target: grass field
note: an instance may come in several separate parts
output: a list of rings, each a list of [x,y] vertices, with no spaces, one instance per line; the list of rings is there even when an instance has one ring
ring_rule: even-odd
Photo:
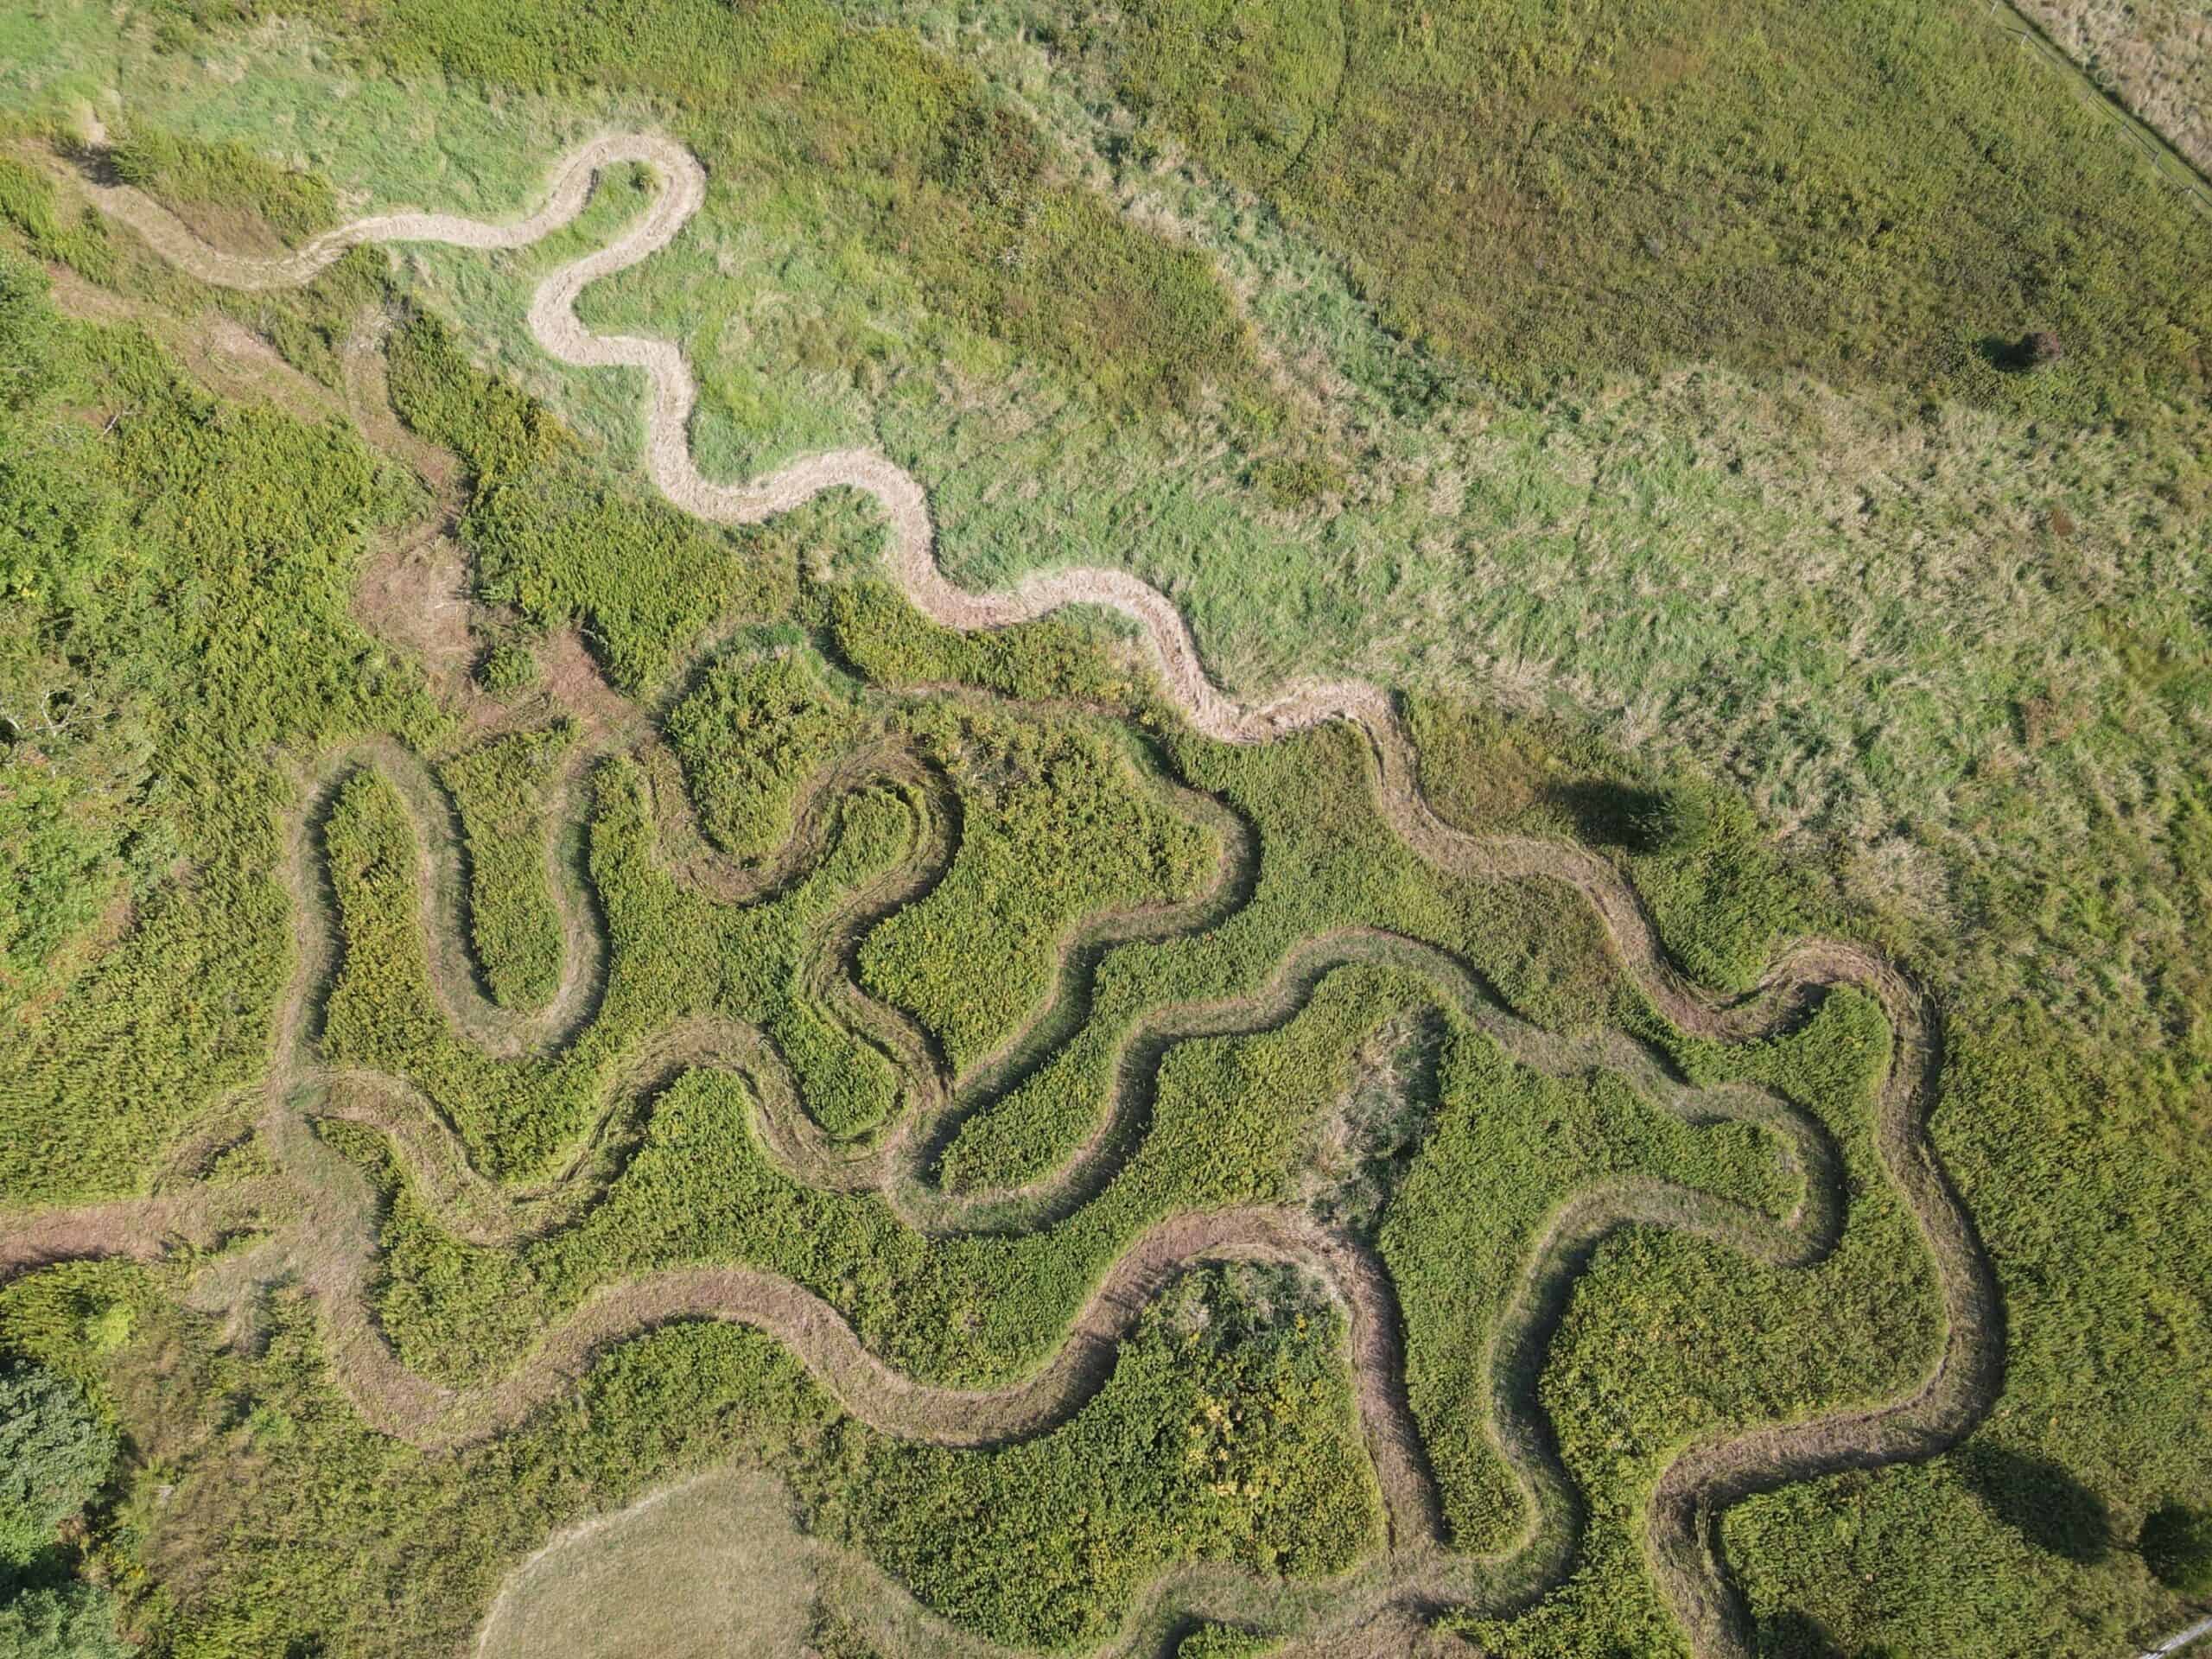
[[[0,1598],[73,1597],[159,1655],[370,1653],[713,1650],[1239,1652],[1407,1609],[1497,1655],[2111,1655],[2184,1620],[2135,1541],[2160,1506],[2212,1504],[2212,1152],[2211,803],[2209,220],[1977,6],[1185,6],[706,4],[100,9],[62,1],[0,24],[0,1352],[69,1378],[123,1445],[105,1486]],[[524,325],[531,286],[620,230],[657,187],[628,173],[531,248],[360,250],[299,289],[208,289],[86,203],[74,145],[94,111],[111,168],[222,248],[267,254],[365,209],[520,215],[556,154],[601,130],[666,131],[706,164],[706,203],[668,251],[586,291],[587,326],[676,340],[698,372],[697,459],[732,481],[822,448],[879,446],[926,486],[946,573],[977,589],[1073,563],[1128,569],[1173,596],[1229,690],[1357,672],[1398,687],[1422,797],[1481,844],[1551,849],[1520,874],[1444,869],[1406,840],[1366,742],[1343,724],[1242,748],[1192,732],[1114,625],[1080,614],[968,635],[931,625],[881,579],[881,531],[848,498],[734,529],[691,519],[652,491],[632,377],[557,365]],[[1623,880],[1691,980],[1747,992],[1806,934],[1859,940],[1907,968],[1942,1010],[1932,1154],[1955,1184],[1999,1289],[2003,1370],[1967,1423],[1871,1468],[1763,1483],[1709,1518],[1742,1617],[1713,1634],[1654,1549],[1653,1494],[1688,1448],[1909,1394],[1946,1343],[1947,1263],[1885,1141],[1885,1091],[1916,1061],[1873,998],[1833,989],[1758,1039],[1694,1032],[1607,938],[1591,896]],[[467,557],[471,685],[428,673],[363,579],[442,533]],[[1428,1535],[1439,1579],[1393,1580]]]
[[[651,1496],[616,1516],[588,1523],[555,1541],[514,1574],[488,1617],[479,1651],[493,1659],[558,1649],[596,1659],[699,1659],[734,1652],[798,1652],[808,1636],[814,1592],[804,1541],[791,1524],[787,1500],[772,1481],[717,1472]],[[647,1617],[641,1618],[639,1587],[652,1586]]]
[[[2159,3],[2119,7],[2087,0],[2031,0],[2020,8],[2022,14],[2107,91],[2173,144],[2201,171],[2212,168],[2212,24],[2197,7]]]

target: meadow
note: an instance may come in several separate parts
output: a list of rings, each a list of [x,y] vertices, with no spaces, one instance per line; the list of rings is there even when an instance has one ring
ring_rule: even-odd
[[[968,8],[341,6],[48,8],[0,15],[0,1357],[65,1377],[121,1447],[77,1520],[0,1592],[172,1655],[461,1651],[533,1551],[671,1485],[792,1575],[772,1624],[830,1653],[1255,1650],[1387,1603],[1409,1538],[1440,1547],[1421,1616],[1496,1654],[2110,1654],[2181,1622],[2187,1599],[2136,1546],[2154,1512],[2212,1503],[2202,1376],[2212,1363],[2212,984],[2191,946],[2211,906],[2205,268],[2212,224],[1975,8],[1855,2],[1819,19],[1699,6]],[[736,530],[680,513],[642,475],[634,380],[555,365],[522,325],[529,287],[634,215],[655,181],[614,176],[573,227],[514,252],[362,249],[298,289],[208,289],[85,203],[91,161],[220,246],[268,253],[365,207],[516,214],[570,141],[627,125],[672,132],[709,168],[707,205],[668,251],[587,290],[587,324],[677,340],[700,372],[695,451],[729,480],[827,446],[877,445],[927,486],[947,574],[979,588],[1072,561],[1126,567],[1173,594],[1229,690],[1350,671],[1394,684],[1426,802],[1469,836],[1553,849],[1630,887],[1682,975],[1745,993],[1805,934],[1860,940],[1907,968],[1942,1010],[1930,1155],[1956,1185],[2001,1296],[2002,1373],[1968,1425],[1905,1460],[1756,1488],[1709,1518],[1738,1617],[1715,1638],[1656,1552],[1652,1495],[1698,1446],[1908,1394],[1949,1341],[1945,1272],[1885,1148],[1881,1092],[1909,1062],[1874,999],[1831,988],[1758,1039],[1716,1042],[1669,1017],[1575,880],[1441,869],[1401,836],[1374,753],[1346,724],[1243,748],[1194,733],[1112,622],[1076,613],[995,633],[937,627],[880,578],[879,526],[841,498]],[[466,557],[469,683],[442,681],[360,597],[365,575],[443,537]],[[831,1330],[916,1386],[1046,1406],[902,1421]],[[711,1300],[777,1286],[754,1329]],[[1595,1194],[1628,1217],[1569,1237]]]

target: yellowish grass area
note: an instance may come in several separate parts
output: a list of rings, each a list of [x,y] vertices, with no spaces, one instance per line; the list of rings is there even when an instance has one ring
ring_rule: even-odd
[[[2017,5],[2095,79],[2165,137],[2201,170],[2212,175],[2212,11],[2202,0],[2016,0]]]
[[[478,1659],[677,1659],[799,1654],[804,1650],[815,1593],[811,1548],[796,1529],[783,1488],[764,1475],[722,1470],[660,1491],[620,1512],[594,1519],[556,1539],[510,1576],[485,1624],[476,1649]]]

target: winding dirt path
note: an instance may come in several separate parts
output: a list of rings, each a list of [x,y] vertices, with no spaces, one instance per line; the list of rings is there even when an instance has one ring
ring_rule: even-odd
[[[137,192],[94,188],[98,205],[202,280],[246,289],[300,283],[360,243],[431,241],[486,250],[524,247],[575,219],[601,168],[642,162],[664,181],[651,207],[610,244],[556,270],[532,296],[529,326],[550,354],[575,366],[634,368],[646,378],[647,470],[671,502],[717,523],[758,523],[837,487],[874,497],[890,524],[892,573],[912,602],[938,623],[962,629],[1006,627],[1077,603],[1109,606],[1135,621],[1171,695],[1197,731],[1226,742],[1253,742],[1337,718],[1355,724],[1371,742],[1376,798],[1409,844],[1442,869],[1571,885],[1593,905],[1621,962],[1656,1006],[1685,1031],[1735,1041],[1776,1029],[1831,986],[1856,985],[1881,1003],[1897,1044],[1879,1099],[1876,1146],[1935,1262],[1947,1326],[1940,1359],[1901,1397],[1693,1444],[1661,1476],[1646,1528],[1650,1564],[1702,1656],[1749,1655],[1750,1624],[1718,1552],[1717,1517],[1743,1496],[1830,1471],[1933,1454],[1968,1432],[1996,1398],[2005,1351],[2001,1303],[1986,1254],[1925,1134],[1942,1064],[1941,1020],[1928,994],[1892,963],[1848,941],[1804,940],[1779,959],[1755,994],[1726,999],[1687,981],[1668,958],[1649,912],[1613,866],[1566,843],[1466,835],[1441,821],[1421,796],[1414,756],[1389,694],[1366,682],[1300,682],[1258,703],[1240,702],[1211,683],[1183,616],[1166,596],[1128,572],[1082,566],[1034,575],[996,594],[959,589],[938,569],[927,497],[911,474],[873,450],[828,451],[742,486],[711,481],[694,464],[687,435],[696,384],[673,342],[588,332],[573,310],[583,288],[667,246],[703,202],[708,179],[690,152],[664,137],[628,133],[584,144],[555,168],[543,207],[512,225],[416,213],[380,214],[334,230],[282,257],[257,259],[214,251]],[[588,1301],[513,1375],[460,1400],[401,1368],[365,1313],[365,1279],[375,1242],[356,1205],[330,1196],[313,1221],[340,1240],[314,1284],[340,1326],[340,1368],[372,1416],[410,1437],[438,1441],[490,1431],[581,1369],[606,1344],[672,1317],[734,1319],[772,1332],[859,1415],[887,1429],[958,1444],[988,1443],[1050,1426],[1096,1388],[1142,1302],[1183,1265],[1236,1254],[1300,1262],[1349,1309],[1363,1421],[1389,1505],[1394,1551],[1305,1607],[1322,1625],[1470,1599],[1505,1605],[1535,1594],[1571,1567],[1579,1508],[1525,1376],[1551,1336],[1571,1282],[1597,1238],[1623,1224],[1685,1227],[1782,1266],[1817,1258],[1838,1224],[1830,1151],[1789,1127],[1802,1118],[1772,1120],[1806,1180],[1796,1211],[1777,1219],[1704,1195],[1643,1183],[1586,1188],[1553,1216],[1493,1343],[1494,1437],[1531,1499],[1528,1534],[1497,1558],[1446,1554],[1433,1488],[1405,1398],[1395,1309],[1379,1263],[1358,1245],[1282,1211],[1175,1217],[1131,1245],[1075,1321],[1065,1346],[1035,1377],[988,1394],[927,1389],[883,1367],[825,1305],[793,1283],[730,1268],[653,1274]],[[273,1097],[315,1074],[297,1040],[328,951],[308,902],[301,906],[302,950],[272,1084],[272,1141],[308,1191],[334,1194],[345,1178],[302,1144],[305,1126],[277,1111]],[[1296,1593],[1212,1568],[1166,1574],[1145,1599],[1194,1610],[1272,1594],[1286,1610]],[[577,1010],[567,995],[536,1021],[448,1001],[456,1024],[496,1050],[556,1042]],[[762,1090],[763,1141],[810,1178],[830,1174],[799,1109]],[[418,1171],[439,1162],[435,1133],[417,1129],[399,1141]],[[900,1188],[886,1166],[845,1164],[836,1179]],[[1079,1188],[1097,1140],[1053,1179]],[[141,1238],[160,1221],[149,1211],[124,1230]],[[448,884],[450,872],[425,869],[425,891]],[[426,926],[448,925],[426,899]]]

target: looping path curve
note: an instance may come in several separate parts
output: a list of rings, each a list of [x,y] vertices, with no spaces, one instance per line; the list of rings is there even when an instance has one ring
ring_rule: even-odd
[[[1942,1025],[1929,995],[1894,964],[1848,941],[1805,940],[1781,957],[1752,995],[1726,999],[1686,980],[1668,959],[1649,913],[1615,868],[1586,851],[1556,842],[1468,835],[1440,820],[1421,797],[1409,743],[1389,694],[1367,682],[1302,682],[1260,703],[1240,702],[1211,683],[1183,616],[1164,594],[1126,571],[1081,567],[1037,574],[1000,593],[972,594],[939,572],[926,494],[909,472],[873,450],[827,451],[742,486],[709,480],[693,462],[688,435],[697,387],[679,348],[667,340],[590,334],[573,309],[583,288],[667,246],[704,202],[708,176],[692,153],[664,136],[621,133],[587,143],[556,165],[543,206],[512,225],[415,212],[366,217],[270,259],[212,250],[149,199],[128,189],[94,188],[99,206],[203,281],[253,289],[301,283],[359,244],[421,241],[489,250],[525,247],[575,219],[603,168],[641,162],[663,181],[652,206],[611,243],[560,268],[532,296],[528,323],[543,348],[568,365],[639,370],[646,378],[647,470],[671,502],[716,523],[755,524],[838,487],[869,494],[888,519],[892,573],[912,602],[938,623],[963,630],[1009,626],[1074,603],[1106,605],[1135,620],[1173,698],[1199,733],[1242,744],[1340,719],[1363,731],[1373,749],[1376,798],[1406,841],[1441,869],[1565,882],[1593,905],[1621,961],[1657,1007],[1684,1030],[1733,1041],[1775,1029],[1830,986],[1855,985],[1879,1001],[1895,1032],[1896,1052],[1878,1103],[1877,1148],[1935,1261],[1947,1330],[1940,1357],[1927,1376],[1899,1398],[1692,1444],[1663,1472],[1652,1499],[1646,1545],[1652,1566],[1701,1655],[1747,1655],[1749,1625],[1718,1554],[1717,1518],[1730,1503],[1788,1482],[1936,1452],[1970,1430],[1995,1399],[2004,1359],[2003,1309],[1984,1250],[1924,1132],[1942,1071]],[[1265,1211],[1174,1217],[1134,1243],[1084,1310],[1055,1360],[1027,1382],[985,1395],[923,1388],[885,1368],[827,1306],[789,1281],[735,1268],[664,1273],[579,1311],[511,1378],[458,1401],[402,1368],[365,1313],[364,1275],[373,1239],[362,1238],[315,1283],[340,1327],[340,1369],[372,1414],[397,1432],[432,1441],[488,1432],[562,1382],[608,1341],[662,1319],[734,1318],[775,1332],[856,1413],[888,1431],[960,1443],[1033,1433],[1062,1419],[1103,1380],[1116,1341],[1167,1274],[1194,1260],[1256,1255],[1304,1262],[1349,1310],[1363,1420],[1390,1509],[1393,1555],[1342,1587],[1338,1619],[1472,1599],[1499,1605],[1535,1594],[1571,1565],[1575,1501],[1533,1399],[1499,1391],[1492,1431],[1533,1502],[1530,1530],[1503,1558],[1446,1554],[1434,1492],[1404,1395],[1395,1309],[1379,1264],[1364,1249],[1293,1212]],[[1784,1265],[1817,1257],[1839,1225],[1824,1144],[1769,1119],[1791,1147],[1808,1196],[1780,1220],[1675,1189],[1598,1185],[1567,1203],[1539,1243],[1496,1346],[1547,1343],[1567,1283],[1598,1237],[1624,1224],[1686,1227]],[[560,996],[537,1020],[499,1026],[490,1010],[449,1007],[458,1023],[497,1049],[537,1046],[584,1015],[594,964],[572,956]],[[759,1087],[763,1140],[810,1175],[802,1118]],[[1171,1573],[1148,1593],[1203,1611],[1216,1571]],[[74,1234],[58,1220],[42,1245],[0,1236],[0,1268],[48,1257]],[[435,1135],[398,1139],[433,1192]],[[302,904],[302,975],[313,974],[323,949]],[[168,1213],[148,1211],[128,1248],[149,1249]],[[315,1222],[341,1235],[361,1225],[334,1202]],[[773,1066],[733,1060],[759,1082]],[[724,1034],[731,1051],[753,1046],[742,1032]]]

